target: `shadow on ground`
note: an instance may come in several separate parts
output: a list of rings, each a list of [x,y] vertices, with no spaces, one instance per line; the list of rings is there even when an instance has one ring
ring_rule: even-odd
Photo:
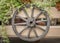
[[[60,38],[49,38],[41,39],[40,41],[32,42],[27,42],[22,40],[18,38],[12,38],[11,36],[10,41],[10,43],[60,43]]]

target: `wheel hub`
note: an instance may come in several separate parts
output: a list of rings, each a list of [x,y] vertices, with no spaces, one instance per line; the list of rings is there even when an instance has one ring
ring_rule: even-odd
[[[35,23],[36,25],[35,20],[34,18],[28,18],[27,22],[27,26],[31,28],[35,27]]]

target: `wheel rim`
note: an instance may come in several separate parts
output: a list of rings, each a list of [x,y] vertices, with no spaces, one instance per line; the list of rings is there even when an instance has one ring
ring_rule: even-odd
[[[13,30],[18,37],[23,40],[28,41],[36,41],[45,37],[49,30],[50,24],[50,19],[47,12],[43,10],[38,8],[38,7],[34,6],[33,5],[32,8],[31,16],[30,18],[27,12],[23,6],[22,8],[23,12],[24,10],[25,16],[28,18],[26,19],[20,16],[17,16],[18,17],[24,21],[26,22],[22,23],[17,23],[16,25],[15,20],[17,13],[18,15],[18,9],[16,10],[13,16],[12,21],[12,26]],[[46,22],[47,23],[46,28],[46,29],[41,28],[39,24],[39,22]],[[16,28],[16,26],[26,26],[19,34]],[[27,37],[25,37],[21,35],[24,30],[26,30],[29,29],[29,31]],[[42,35],[38,36],[36,30],[33,28],[37,28],[43,31]],[[37,10],[41,11],[35,18],[34,15],[34,9],[37,8],[39,9]],[[38,18],[41,14],[45,14],[44,15],[46,18],[46,20],[40,19],[42,20],[38,19],[40,20],[37,20]],[[31,39],[30,35],[32,30],[34,31],[36,37],[32,37]],[[30,6],[27,6],[28,8],[32,6]]]

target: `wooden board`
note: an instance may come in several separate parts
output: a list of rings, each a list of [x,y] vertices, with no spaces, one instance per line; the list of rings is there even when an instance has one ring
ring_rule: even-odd
[[[55,36],[55,38],[58,37],[59,39],[60,35],[60,26],[50,26],[50,29],[47,35],[46,34],[46,38],[50,38],[50,37],[54,38]],[[17,37],[14,32],[12,28],[12,26],[6,26],[7,33],[9,37]],[[17,27],[20,28],[21,30],[21,27]]]

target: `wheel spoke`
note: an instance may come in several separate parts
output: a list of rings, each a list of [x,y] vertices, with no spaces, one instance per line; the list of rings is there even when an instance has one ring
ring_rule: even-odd
[[[23,8],[23,10],[25,14],[27,17],[28,19],[29,17],[29,16],[26,10]]]
[[[17,18],[19,18],[25,21],[26,21],[28,20],[20,16],[17,16]]]
[[[28,38],[30,38],[30,34],[32,30],[33,29],[30,29],[28,34]]]
[[[41,26],[35,26],[38,28],[43,31],[47,31],[46,30],[40,27]]]
[[[22,30],[19,34],[22,34],[23,31],[28,29],[28,27],[26,27],[26,28]]]
[[[33,6],[31,16],[32,18],[34,15],[34,10],[35,8]]]
[[[47,22],[47,20],[40,20],[36,21],[36,23],[43,22]]]
[[[21,26],[26,26],[26,23],[17,23],[14,25]]]
[[[42,10],[36,17],[36,19],[42,14]]]
[[[33,29],[34,33],[35,33],[36,37],[38,37],[37,33],[35,29]]]

